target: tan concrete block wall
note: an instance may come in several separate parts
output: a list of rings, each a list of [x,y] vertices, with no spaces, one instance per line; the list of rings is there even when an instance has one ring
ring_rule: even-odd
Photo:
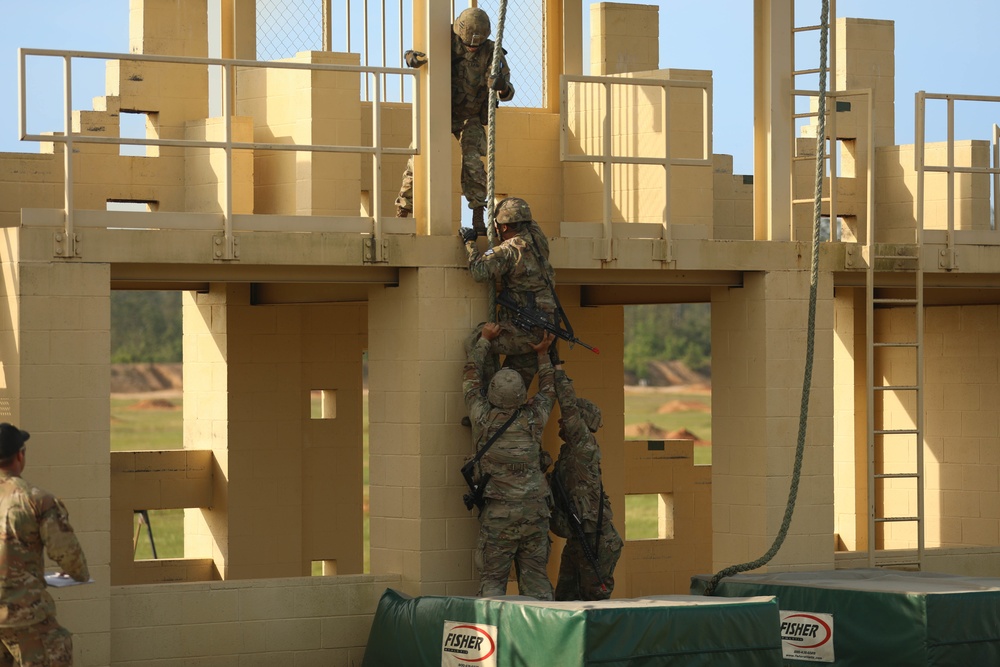
[[[361,114],[359,78],[349,73],[341,72],[254,68],[238,71],[237,113],[254,118],[254,140],[271,143],[359,146],[361,134]],[[361,159],[353,154],[258,150],[254,152],[255,213],[358,216],[361,211]],[[359,55],[324,52],[303,52],[286,61],[308,63],[358,65]]]
[[[465,411],[460,387],[465,356],[463,343],[473,326],[486,319],[486,288],[474,282],[465,269],[400,269],[399,287],[373,287],[369,294],[370,543],[372,573],[399,573],[408,592],[424,594],[474,595],[477,583],[472,557],[478,526],[474,513],[468,512],[461,501],[465,486],[459,469],[471,451],[470,431],[459,423]]]
[[[914,145],[879,148],[876,154],[876,215],[879,222],[876,239],[880,242],[913,243],[916,214],[917,175],[914,169]],[[979,230],[990,229],[989,176],[984,174],[956,174],[954,178],[955,186],[955,219],[954,226],[956,230]],[[924,185],[924,229],[947,229],[947,175],[942,173],[926,173]],[[955,165],[985,167],[990,163],[988,141],[955,141]],[[925,145],[925,165],[947,166],[947,143],[936,142]]]
[[[20,225],[20,216],[21,208],[61,208],[63,204],[63,162],[61,156],[57,159],[52,155],[41,155],[22,153],[0,153],[0,227],[15,227]]]
[[[733,158],[729,155],[715,154],[713,158],[713,180],[712,184],[713,206],[713,238],[735,240],[753,240],[753,176],[733,175]]]
[[[670,539],[628,540],[624,546],[619,568],[616,572],[616,597],[633,597],[668,594],[688,594],[692,575],[710,572],[712,564],[711,466],[694,466],[692,440],[659,442],[635,441],[626,442],[621,459],[625,465],[625,494],[669,494],[672,498],[672,519],[673,533]],[[616,526],[625,539],[624,514],[617,514]],[[627,565],[626,576],[618,576],[623,563]]]
[[[298,392],[317,390],[332,392],[335,400],[335,417],[325,419],[311,419],[306,415],[302,424],[303,446],[302,459],[303,519],[302,549],[305,565],[318,561],[335,562],[336,574],[359,574],[363,572],[363,390],[362,363],[367,344],[367,306],[363,304],[332,304],[321,306],[302,306],[301,314],[302,359],[300,363],[301,378]]]
[[[662,91],[657,87],[613,86],[612,91],[612,152],[616,157],[664,157],[667,143],[662,124]],[[611,218],[613,222],[662,222],[664,218],[664,195],[667,182],[663,167],[652,165],[612,165],[612,205]],[[670,171],[670,211],[672,223],[703,225],[711,234],[714,208],[712,167],[674,167]],[[606,104],[602,85],[580,84],[571,88],[567,121],[569,126],[568,151],[570,155],[601,156],[604,151],[601,130]],[[565,220],[576,222],[602,221],[604,205],[603,167],[598,163],[566,163],[564,167]],[[704,140],[702,129],[704,110],[701,90],[675,88],[670,91],[670,153],[673,158],[701,157]],[[711,73],[689,70],[665,70],[635,73],[637,77],[681,80],[710,81]]]
[[[359,575],[355,576],[276,579],[185,584],[112,587],[111,593],[111,655],[105,663],[125,667],[154,666],[168,664],[197,664],[224,667],[252,664],[290,665],[311,664],[335,667],[351,667],[361,664],[377,602],[387,587],[398,588],[399,577]]]
[[[110,343],[110,278],[108,265],[38,262],[11,264],[18,261],[18,234],[13,234],[4,248],[0,294],[5,302],[3,323],[0,327],[0,377],[4,378],[0,390],[0,420],[13,422],[32,433],[31,448],[24,477],[61,498],[69,510],[70,518],[87,557],[95,584],[54,591],[60,622],[74,632],[74,648],[77,665],[109,664],[108,609],[110,506],[109,434],[110,416],[108,367]]]
[[[837,63],[836,82],[838,90],[857,90],[870,89],[874,92],[875,144],[878,147],[895,145],[895,109],[894,105],[895,93],[894,22],[889,20],[838,18],[836,26],[837,34]]]
[[[131,52],[136,53],[208,57],[208,19],[207,0],[130,0],[129,27],[129,47]]]
[[[838,537],[837,548],[851,550],[867,548],[867,466],[865,371],[865,348],[864,295],[860,289],[838,288],[835,294],[834,372],[834,464],[835,530]]]
[[[508,196],[518,196],[528,201],[534,218],[549,236],[559,236],[558,225],[563,218],[564,203],[563,192],[564,183],[563,168],[559,153],[559,115],[535,110],[500,107],[496,115],[495,193],[498,199]],[[460,195],[460,151],[457,140],[453,146],[453,175],[457,191]],[[463,197],[461,207],[468,206]]]
[[[111,533],[112,585],[118,585],[167,581],[202,581],[214,578],[214,563],[207,559],[192,563],[176,559],[158,563],[153,567],[134,559],[134,511],[141,510],[207,508],[213,505],[213,466],[211,450],[171,450],[167,451],[132,451],[111,453]]]
[[[1000,546],[1000,458],[996,453],[1000,448],[1000,430],[996,409],[1000,388],[997,365],[1000,354],[997,343],[1000,316],[996,305],[927,307],[925,318],[925,411],[926,534],[927,546]]]
[[[218,149],[186,148],[184,154],[184,211],[197,212],[223,212],[226,200],[227,172],[225,151]],[[249,214],[253,212],[253,156],[250,151],[240,150],[232,153],[233,165],[232,175],[233,185],[233,214]],[[225,141],[225,126],[223,118],[200,120],[187,123],[186,139],[201,141]],[[234,116],[232,120],[232,140],[236,142],[253,142],[253,121],[249,118]]]
[[[228,551],[228,525],[225,519],[229,501],[227,480],[230,474],[228,450],[229,437],[227,393],[230,379],[225,371],[228,325],[225,308],[228,292],[235,289],[215,284],[206,295],[187,291],[183,295],[182,315],[184,331],[183,340],[184,372],[184,449],[212,449],[216,467],[213,493],[214,503],[211,514],[198,509],[185,511],[184,553],[186,558],[212,558],[222,577],[225,571],[225,558]]]
[[[195,372],[185,378],[186,405],[189,394],[200,404],[185,410],[185,448],[212,448],[219,470],[211,509],[186,511],[185,552],[189,558],[213,557],[224,579],[308,575],[312,561],[336,561],[338,574],[362,572],[362,354],[366,344],[364,306],[251,306],[247,287],[229,287],[185,303],[185,359]],[[325,390],[336,393],[337,409],[334,419],[311,419],[310,391]],[[341,470],[337,480],[313,472],[319,470]]]
[[[590,71],[592,75],[614,74],[657,69],[659,65],[659,6],[602,2],[590,5],[591,32]]]
[[[774,272],[765,274],[746,274],[742,289],[714,290],[712,298],[713,400],[713,560],[716,568],[755,559],[767,551],[779,529],[785,509],[796,444],[801,398],[809,273]],[[783,548],[767,567],[773,569],[833,567],[831,544],[834,527],[833,447],[832,278],[827,274],[820,277],[815,362],[813,373],[805,456],[793,524]]]

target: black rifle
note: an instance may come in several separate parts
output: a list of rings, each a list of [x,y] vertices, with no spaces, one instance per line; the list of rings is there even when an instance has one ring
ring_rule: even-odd
[[[467,510],[471,510],[473,506],[477,507],[481,513],[485,505],[484,491],[491,475],[487,472],[477,484],[474,479],[474,467],[499,437],[503,434],[516,418],[520,411],[519,407],[510,417],[490,438],[483,447],[479,449],[476,455],[462,467],[461,472],[471,492],[462,495]]]
[[[518,304],[505,290],[497,294],[497,303],[508,310],[511,315],[511,322],[520,329],[527,331],[535,328],[539,328],[552,333],[555,337],[567,341],[571,346],[578,344],[599,355],[599,350],[587,344],[575,337],[573,333],[564,329],[550,320],[544,311]]]
[[[463,466],[461,470],[463,476],[470,489],[470,492],[463,494],[463,500],[467,510],[471,510],[475,505],[481,512],[485,505],[484,493],[486,485],[492,476],[488,473],[483,476],[478,484],[474,480],[474,464],[471,460]]]
[[[556,492],[557,497],[556,502],[563,507],[571,519],[571,522],[585,556],[592,568],[600,584],[602,592],[609,592],[604,582],[604,578],[601,574],[599,563],[595,553],[589,547],[580,517],[571,503],[561,481],[558,466],[550,476],[551,485]],[[601,536],[598,532],[598,542]]]

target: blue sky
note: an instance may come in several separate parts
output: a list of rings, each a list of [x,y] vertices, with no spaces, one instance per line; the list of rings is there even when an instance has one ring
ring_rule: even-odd
[[[1000,95],[1000,78],[996,74],[995,63],[1000,62],[1000,40],[996,37],[1000,21],[1000,3],[995,0],[960,0],[946,4],[937,0],[838,0],[838,15],[896,21],[896,143],[913,143],[914,92],[921,89],[931,92]],[[752,25],[752,0],[660,0],[661,67],[713,70],[714,82],[714,151],[733,155],[737,174],[752,171]],[[95,3],[78,0],[7,0],[0,28],[0,151],[37,151],[36,145],[17,142],[17,46],[119,52],[128,51],[128,0],[101,0]],[[28,129],[39,132],[60,129],[58,110],[61,104],[61,66],[34,64],[30,80],[47,81],[47,94],[32,94],[29,119],[47,118],[46,109],[54,110],[52,125],[32,123]],[[992,122],[1000,122],[1000,104],[959,108],[960,138],[987,138]],[[103,93],[103,65],[74,65],[74,77],[85,76],[73,91],[78,107],[90,108],[90,98]],[[818,22],[820,0],[795,0],[800,24]],[[933,117],[928,126],[928,140],[944,138],[944,124],[933,125]]]

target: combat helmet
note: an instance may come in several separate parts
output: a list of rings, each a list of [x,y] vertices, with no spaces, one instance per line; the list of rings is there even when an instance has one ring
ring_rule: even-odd
[[[491,31],[490,20],[485,11],[479,8],[468,8],[461,12],[453,25],[453,31],[466,46],[479,48],[489,36]]]
[[[524,222],[530,222],[532,218],[531,210],[527,202],[521,198],[513,197],[509,197],[502,200],[496,208],[494,218],[496,225],[511,224],[518,224]]]
[[[516,408],[526,401],[526,391],[523,380],[518,372],[510,368],[499,370],[493,377],[488,388],[487,397],[490,404],[498,408]]]
[[[577,398],[577,406],[580,411],[582,419],[591,432],[596,432],[603,424],[602,416],[600,408],[590,400],[583,398]]]

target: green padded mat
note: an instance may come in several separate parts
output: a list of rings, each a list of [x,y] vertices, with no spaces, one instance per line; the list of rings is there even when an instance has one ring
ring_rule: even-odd
[[[363,667],[413,666],[454,667],[565,667],[587,666],[616,667],[690,666],[751,667],[781,665],[777,603],[770,596],[740,599],[693,596],[662,596],[595,602],[543,602],[516,596],[491,598],[426,596],[413,598],[388,588],[378,604],[366,650]]]
[[[824,663],[845,667],[881,665],[980,667],[1000,665],[1000,579],[878,569],[853,569],[835,571],[744,574],[722,579],[715,595],[738,598],[765,595],[777,597],[782,613],[793,611],[831,616],[832,660]],[[698,575],[692,579],[691,593],[701,595],[711,577]],[[786,640],[786,665],[822,664],[816,659],[790,659]],[[812,645],[816,643],[799,637],[790,642],[795,645]]]

